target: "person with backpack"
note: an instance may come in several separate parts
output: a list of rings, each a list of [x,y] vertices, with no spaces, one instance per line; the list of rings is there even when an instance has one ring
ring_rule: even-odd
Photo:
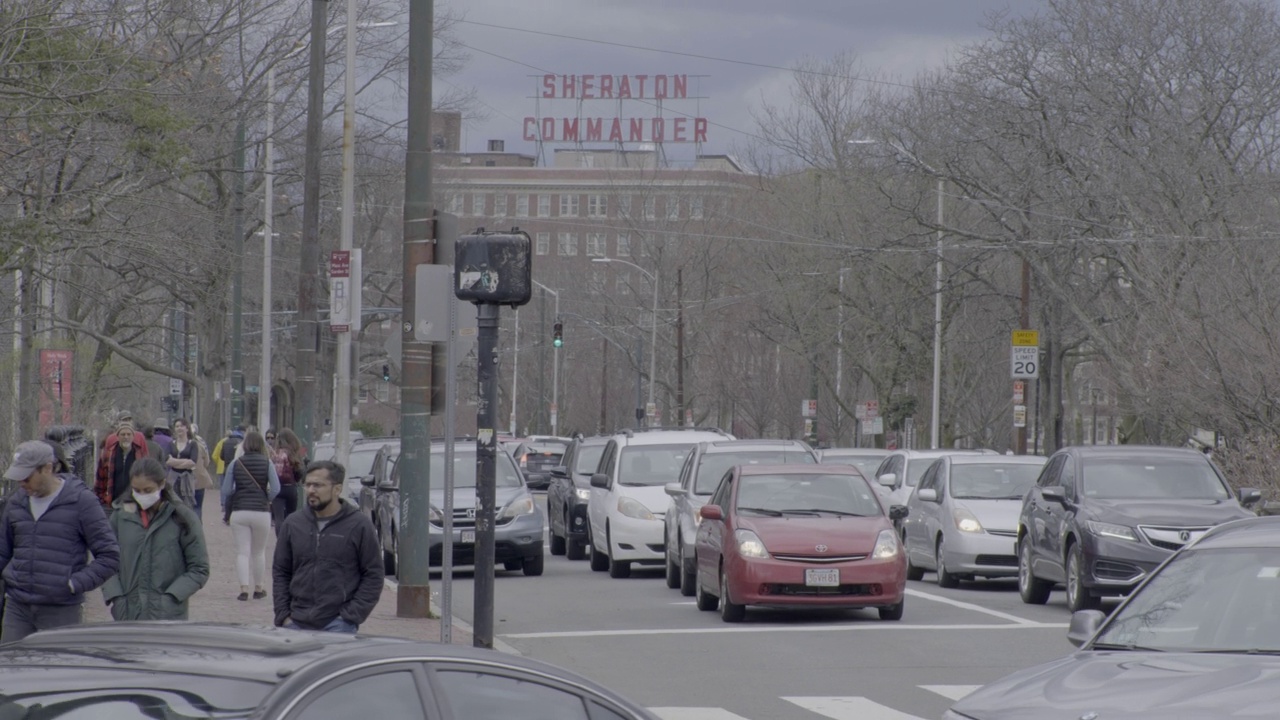
[[[187,620],[189,598],[206,584],[209,576],[209,562],[206,545],[199,519],[193,510],[177,497],[167,477],[172,475],[155,459],[145,457],[131,467],[131,493],[117,500],[109,520],[119,542],[121,558],[118,573],[103,586],[103,596],[116,621],[152,620]]]
[[[254,599],[266,598],[265,586],[267,577],[266,549],[271,523],[270,505],[280,491],[280,483],[263,437],[259,432],[249,432],[244,436],[242,456],[229,462],[224,475],[221,494],[224,512],[224,522],[232,527],[237,551],[237,571],[241,589],[238,600],[248,601],[251,584]]]
[[[245,436],[245,428],[241,425],[232,429],[228,435],[220,440],[215,446],[212,453],[212,457],[215,463],[215,473],[220,479],[225,473],[227,465],[235,459],[237,449]]]
[[[281,488],[280,493],[272,502],[272,521],[278,538],[285,519],[298,509],[298,488],[305,466],[305,450],[295,433],[290,428],[283,428],[278,433],[272,456],[273,463],[280,481]]]

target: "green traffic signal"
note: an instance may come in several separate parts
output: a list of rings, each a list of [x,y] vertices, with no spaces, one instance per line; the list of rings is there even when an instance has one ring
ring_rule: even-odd
[[[563,342],[562,338],[557,337],[553,341],[553,343],[554,347],[558,348],[562,346]]]
[[[563,325],[560,321],[553,324],[553,345],[555,348],[559,348],[563,346]]]

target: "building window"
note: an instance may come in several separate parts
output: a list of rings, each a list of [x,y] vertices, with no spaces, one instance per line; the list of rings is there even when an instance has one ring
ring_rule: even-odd
[[[652,220],[656,219],[656,197],[646,197],[644,201],[643,219],[648,220]]]
[[[529,196],[526,194],[519,194],[516,198],[516,217],[529,217]]]
[[[369,403],[371,395],[368,386],[362,384],[359,389],[358,396],[358,402],[363,403]]]
[[[487,193],[473,193],[472,200],[472,214],[475,216],[482,217],[486,215],[487,205]]]
[[[689,217],[694,220],[701,220],[704,216],[704,212],[703,197],[694,197],[690,199],[690,206]]]
[[[538,195],[537,207],[538,217],[550,217],[551,200],[550,195]]]
[[[591,257],[605,257],[607,253],[606,235],[602,233],[587,233],[586,254]]]
[[[577,217],[579,213],[579,196],[576,194],[560,194],[560,201],[559,216],[564,217]]]
[[[631,213],[631,195],[628,194],[619,196],[618,203],[619,208],[618,213],[619,217],[629,218]]]
[[[389,402],[390,398],[390,382],[380,381],[376,383],[376,395],[378,402],[385,403]]]
[[[506,193],[498,193],[494,199],[494,217],[499,218],[504,218],[507,216],[508,202],[508,197]]]
[[[575,233],[558,233],[558,254],[562,256],[576,256],[578,253],[578,235]]]
[[[455,195],[450,198],[449,209],[449,213],[461,216],[464,212],[465,197],[461,195]]]
[[[630,246],[630,238],[628,234],[619,234],[617,237],[617,257],[629,257],[631,253]]]
[[[623,273],[618,273],[615,279],[615,291],[617,295],[624,295],[628,292],[630,285],[630,277],[628,273],[622,272]]]
[[[589,280],[589,291],[593,294],[602,294],[605,292],[606,280],[603,272],[596,270],[592,270]]]
[[[536,255],[545,255],[549,254],[550,236],[550,232],[540,232],[536,234]]]
[[[636,249],[639,257],[649,257],[649,244],[648,240],[645,236],[641,235],[638,239],[636,246]]]
[[[607,196],[602,194],[593,194],[588,196],[588,217],[601,218],[607,217]]]
[[[666,201],[666,214],[667,220],[672,221],[680,220],[680,202],[678,198],[674,196],[669,196]]]

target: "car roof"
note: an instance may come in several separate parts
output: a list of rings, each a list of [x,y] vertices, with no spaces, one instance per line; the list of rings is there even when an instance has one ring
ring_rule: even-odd
[[[869,456],[886,456],[895,451],[879,448],[827,448],[820,451],[823,457]]]
[[[825,475],[842,474],[859,477],[864,477],[854,466],[841,465],[800,464],[775,464],[771,465],[741,465],[740,475],[804,474]]]
[[[590,445],[605,444],[612,439],[612,436],[604,435],[598,435],[589,437],[582,438],[577,441],[579,445]]]
[[[692,445],[704,441],[712,441],[733,439],[720,431],[696,429],[682,430],[667,430],[652,430],[636,433],[628,432],[616,434],[612,437],[625,446],[656,445]]]
[[[1200,449],[1181,447],[1142,445],[1082,445],[1063,448],[1061,452],[1068,452],[1085,458],[1094,457],[1122,458],[1127,457],[1149,457],[1158,456],[1208,459]]]
[[[1231,521],[1217,526],[1211,529],[1191,546],[1198,549],[1245,548],[1280,548],[1280,516],[1262,516]]]
[[[908,459],[936,458],[955,455],[990,456],[999,455],[995,451],[987,449],[899,449],[890,454],[898,454],[903,456]]]
[[[707,454],[729,453],[756,450],[794,450],[799,452],[812,453],[812,449],[807,444],[797,440],[767,439],[743,439],[741,440],[729,440],[707,441],[702,443],[702,453]]]
[[[1036,455],[998,455],[967,454],[963,455],[950,455],[945,457],[952,465],[973,464],[1015,464],[1044,465],[1047,461],[1047,457]]]
[[[384,437],[373,437],[359,438],[352,441],[352,446],[369,445],[373,445],[380,446],[386,444],[399,445],[401,440],[400,436],[388,436]]]

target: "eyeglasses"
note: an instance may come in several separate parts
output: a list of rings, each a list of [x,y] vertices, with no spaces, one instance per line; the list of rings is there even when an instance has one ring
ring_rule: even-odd
[[[272,435],[268,435],[265,439],[268,441],[272,441],[276,439],[276,436]]]

